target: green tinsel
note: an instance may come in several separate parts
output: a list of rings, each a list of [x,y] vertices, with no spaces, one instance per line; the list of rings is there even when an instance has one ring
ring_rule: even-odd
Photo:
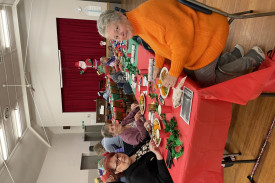
[[[132,64],[131,63],[131,59],[125,56],[125,54],[123,54],[123,61],[125,64],[126,65],[125,68],[126,69],[132,74],[134,74],[138,73],[139,75],[139,70],[137,70],[137,67]]]
[[[174,158],[178,158],[183,155],[183,144],[179,139],[179,130],[175,129],[177,126],[177,122],[173,116],[169,123],[166,119],[165,114],[162,114],[162,118],[163,118],[162,122],[164,123],[165,127],[165,129],[164,129],[166,133],[170,132],[171,134],[167,141],[166,149],[171,149],[172,153],[172,157]],[[178,152],[177,152],[175,148],[180,148]]]

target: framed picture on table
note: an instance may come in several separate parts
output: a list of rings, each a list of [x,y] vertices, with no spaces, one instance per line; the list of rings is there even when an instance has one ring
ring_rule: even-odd
[[[184,87],[183,96],[182,104],[181,107],[181,111],[180,115],[187,124],[189,125],[190,120],[190,116],[192,107],[193,91],[186,87]]]

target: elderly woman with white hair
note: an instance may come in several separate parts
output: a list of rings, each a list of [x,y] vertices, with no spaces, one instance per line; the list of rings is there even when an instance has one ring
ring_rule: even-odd
[[[158,77],[166,59],[170,60],[171,64],[169,74],[164,80],[163,85],[167,87],[173,87],[176,83],[177,79],[183,71],[193,79],[198,81],[201,86],[209,86],[229,79],[223,75],[231,75],[231,79],[241,75],[252,67],[258,67],[263,61],[265,56],[262,50],[258,47],[253,47],[244,57],[244,50],[240,45],[236,45],[233,51],[227,53],[220,57],[220,55],[225,47],[229,31],[229,26],[227,18],[217,13],[207,14],[195,10],[182,4],[176,0],[148,0],[133,10],[125,14],[111,10],[106,11],[101,14],[97,22],[98,31],[104,37],[120,41],[129,39],[137,35],[149,44],[155,53],[155,66],[153,75],[154,79]]]

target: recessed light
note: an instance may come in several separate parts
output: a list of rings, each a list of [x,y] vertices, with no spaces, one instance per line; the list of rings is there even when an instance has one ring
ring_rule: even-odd
[[[0,126],[0,142],[2,151],[3,159],[6,160],[7,160],[8,155],[6,141],[4,135],[4,131]]]
[[[2,29],[3,34],[2,37],[2,38],[4,42],[5,47],[8,48],[10,47],[10,40],[8,26],[6,11],[4,10],[0,10]]]

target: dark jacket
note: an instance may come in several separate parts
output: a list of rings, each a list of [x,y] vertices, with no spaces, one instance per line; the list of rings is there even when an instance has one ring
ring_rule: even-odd
[[[125,172],[125,176],[127,180],[131,183],[173,183],[173,181],[165,164],[164,160],[157,160],[155,155],[153,152],[149,152],[144,155],[138,160],[131,165],[130,166]]]

